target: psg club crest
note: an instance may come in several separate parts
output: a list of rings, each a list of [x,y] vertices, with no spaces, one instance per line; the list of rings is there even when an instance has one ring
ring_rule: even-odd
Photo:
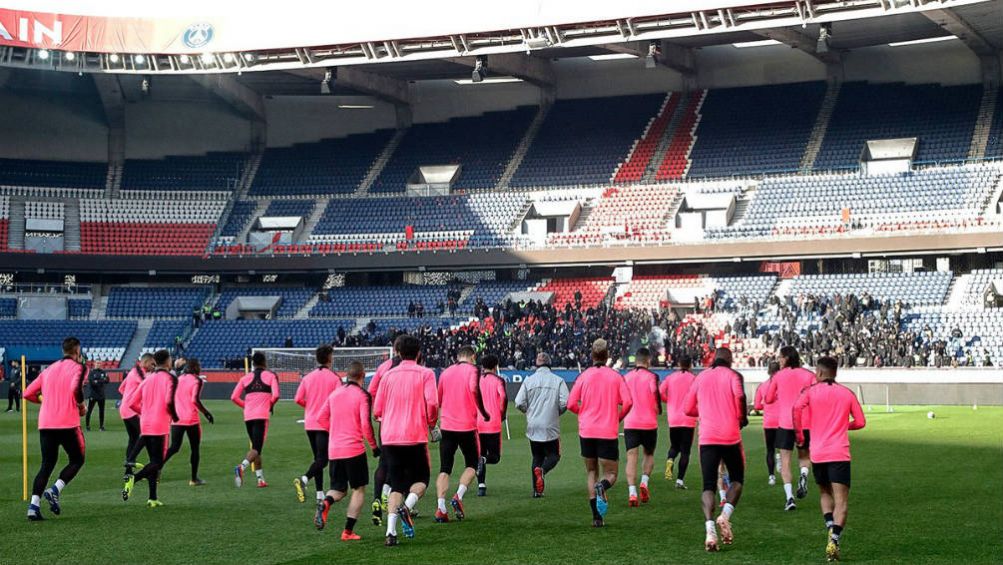
[[[185,30],[182,38],[183,42],[188,48],[197,49],[205,46],[213,40],[214,30],[212,25],[208,23],[198,23],[190,26]]]

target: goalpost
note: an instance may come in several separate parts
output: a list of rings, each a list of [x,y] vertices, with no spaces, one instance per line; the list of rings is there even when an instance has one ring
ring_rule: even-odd
[[[252,352],[263,352],[266,356],[268,367],[279,379],[281,400],[293,400],[299,383],[303,376],[316,368],[315,348],[254,348]],[[381,364],[392,356],[392,347],[335,347],[333,357],[332,370],[342,375],[351,361],[361,361],[369,378]]]

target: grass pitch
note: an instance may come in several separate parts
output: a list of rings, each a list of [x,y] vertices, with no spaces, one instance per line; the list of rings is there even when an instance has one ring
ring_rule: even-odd
[[[677,491],[661,475],[668,433],[660,434],[650,505],[629,509],[624,474],[610,494],[611,506],[605,530],[592,530],[573,414],[563,416],[563,460],[547,481],[546,499],[532,500],[528,451],[522,414],[510,409],[513,440],[504,443],[502,462],[488,471],[489,497],[477,499],[471,491],[466,500],[467,521],[433,524],[434,486],[420,503],[415,540],[402,539],[398,548],[383,548],[383,529],[370,525],[366,507],[357,528],[364,540],[345,544],[339,540],[345,506],[341,503],[333,509],[327,530],[318,533],[312,525],[313,503],[297,504],[290,481],[306,469],[311,457],[303,429],[295,422],[302,411],[289,401],[277,405],[264,453],[267,489],[233,487],[231,468],[242,458],[247,442],[239,410],[225,401],[208,402],[217,424],[204,424],[201,475],[210,484],[200,488],[188,487],[188,446],[166,466],[159,496],[166,506],[153,510],[145,508],[146,485],[139,484],[130,503],[120,500],[121,468],[126,435],[116,411],[109,414],[108,432],[87,432],[87,461],[80,475],[63,493],[63,515],[53,517],[43,502],[44,523],[28,523],[21,498],[20,417],[0,413],[0,564],[144,564],[387,563],[625,563],[824,563],[824,532],[814,485],[795,513],[784,513],[782,486],[767,487],[760,420],[755,419],[744,434],[747,462],[746,492],[733,518],[737,543],[712,556],[703,552],[703,525],[699,502],[699,466],[696,451],[686,479],[689,491]],[[925,417],[930,407],[898,407],[893,414],[876,407],[867,413],[868,428],[852,433],[853,481],[848,522],[841,549],[847,563],[1003,563],[1003,408],[936,407],[936,420]],[[33,419],[29,428],[30,480],[40,463]],[[432,446],[433,483],[439,457]]]

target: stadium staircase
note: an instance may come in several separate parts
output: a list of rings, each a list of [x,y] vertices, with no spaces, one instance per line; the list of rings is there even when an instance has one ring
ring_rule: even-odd
[[[68,198],[63,200],[64,204],[64,250],[71,252],[79,252],[81,248],[80,225],[80,209],[79,200],[74,198]]]
[[[540,107],[514,152],[509,162],[495,187],[495,190],[500,190],[508,188],[509,184],[522,162],[533,141],[537,135],[551,107],[552,102],[544,102]]]
[[[294,314],[293,319],[308,319],[310,316],[310,312],[319,301],[319,294],[315,293],[312,297],[308,299],[304,305]]]
[[[102,320],[106,319],[106,314],[108,299],[108,295],[101,295],[100,289],[95,286],[91,288],[94,295],[92,299],[92,306],[89,317],[90,320]]]
[[[687,99],[679,104],[679,117],[667,130],[671,131],[670,138],[653,177],[656,180],[683,179],[691,166],[690,154],[696,141],[696,133],[701,117],[700,110],[707,95],[707,90],[701,90],[694,93],[687,93]]]
[[[316,199],[315,205],[309,217],[306,218],[302,232],[298,243],[304,244],[308,242],[311,235],[317,225],[322,219],[331,199],[328,195]]]
[[[841,81],[830,81],[821,105],[806,148],[800,163],[800,170],[804,172],[811,171],[822,146],[840,91]]]
[[[667,151],[684,116],[689,105],[690,93],[685,92],[676,95],[674,101],[670,101],[666,110],[668,119],[663,129],[652,157],[647,163],[642,178],[642,182],[653,182],[658,171],[666,156]]]
[[[955,311],[962,310],[965,304],[966,292],[969,287],[969,282],[972,277],[972,274],[962,274],[954,277],[948,291],[948,297],[946,303],[946,311]]]
[[[992,195],[989,199],[981,215],[991,218],[1001,219],[1001,214],[998,210],[997,204],[1003,199],[1003,175],[1001,175],[994,190]]]
[[[247,195],[252,185],[263,158],[263,153],[257,152],[250,155],[246,162],[241,176],[235,189],[235,194],[233,200],[237,200],[244,199]]]
[[[665,97],[656,115],[650,120],[639,138],[635,140],[633,145],[626,159],[617,166],[612,175],[611,182],[616,183],[629,183],[641,180],[650,166],[655,155],[660,155],[664,150],[661,146],[661,142],[679,103],[680,97],[686,96],[670,92]]]
[[[997,104],[999,91],[998,85],[993,81],[984,85],[982,97],[970,147],[967,155],[967,159],[982,159],[985,155],[995,115],[998,110]]]
[[[592,214],[597,203],[595,200],[587,200],[582,202],[580,214],[575,224],[569,230],[569,232],[575,232],[586,224],[589,217]]]
[[[246,223],[241,229],[234,241],[237,243],[246,243],[248,235],[256,219],[265,213],[271,200],[258,200],[256,208]]]
[[[25,197],[21,196],[11,196],[9,201],[8,248],[14,250],[23,250],[25,237]]]
[[[122,364],[129,368],[139,357],[142,354],[144,345],[154,323],[154,319],[138,319],[136,331],[133,336],[122,357]]]
[[[396,130],[387,144],[370,167],[366,175],[360,183],[355,193],[356,196],[364,196],[369,194],[369,190],[380,175],[408,131],[407,127]]]
[[[107,171],[105,195],[106,198],[118,198],[120,193],[124,164],[122,161],[117,163],[110,163]]]
[[[782,300],[791,293],[791,289],[794,283],[794,279],[783,279],[785,280],[780,280],[774,289],[771,295],[775,295]]]
[[[742,193],[736,199],[735,207],[732,218],[728,225],[737,225],[744,217],[749,205],[754,197],[757,189],[756,185],[752,185],[745,188]]]

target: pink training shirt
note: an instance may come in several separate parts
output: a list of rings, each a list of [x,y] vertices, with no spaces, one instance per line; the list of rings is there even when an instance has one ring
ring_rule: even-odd
[[[478,413],[477,396],[479,392],[479,371],[475,365],[465,362],[460,362],[449,367],[441,373],[438,383],[438,394],[440,426],[441,430],[462,432],[478,430]]]
[[[320,409],[319,416],[321,420],[329,422],[328,458],[332,460],[352,458],[365,453],[365,441],[371,448],[376,449],[376,441],[371,420],[371,398],[367,391],[352,381],[337,387],[329,396]],[[332,413],[338,416],[331,419]]]
[[[147,375],[130,397],[124,400],[140,415],[140,429],[141,435],[156,436],[163,436],[170,434],[170,426],[173,420],[172,409],[176,387],[175,377],[165,370],[159,369]]]
[[[778,423],[779,428],[793,430],[793,418],[792,413],[794,405],[803,390],[809,387],[816,382],[815,374],[801,366],[797,368],[784,368],[774,374],[772,378],[767,381],[769,383],[765,392],[763,400],[765,404],[774,404],[779,418]]]
[[[369,394],[375,399],[377,393],[382,379],[386,372],[392,368],[394,361],[392,357],[379,365],[374,374],[370,382],[368,389]]]
[[[768,386],[769,380],[762,382],[757,388],[754,399],[754,409],[762,412],[762,427],[765,429],[775,429],[779,427],[779,418],[778,411],[774,403],[766,403],[764,400],[766,390]]]
[[[306,375],[301,381],[297,389],[294,400],[300,406],[305,408],[304,415],[304,428],[308,431],[326,431],[329,425],[328,421],[321,417],[322,410],[331,394],[342,385],[341,378],[329,368],[319,367]]]
[[[24,391],[23,396],[26,400],[33,402],[42,402],[38,417],[38,430],[80,428],[80,411],[79,404],[83,402],[83,383],[86,378],[87,370],[85,366],[70,358],[65,358],[47,367]]]
[[[374,402],[373,415],[381,421],[380,436],[382,445],[407,445],[428,444],[428,428],[436,423],[438,412],[438,399],[434,372],[430,369],[418,365],[415,361],[403,360],[400,364],[385,373]]]
[[[810,458],[813,463],[822,463],[840,461],[850,461],[850,444],[848,431],[862,429],[866,424],[866,419],[856,396],[849,388],[834,382],[819,382],[804,391],[795,404],[793,418],[798,444],[803,442],[803,430],[807,429],[811,430]]]
[[[668,375],[662,382],[659,389],[662,401],[666,403],[667,420],[670,428],[680,427],[687,428],[696,428],[697,419],[686,414],[685,407],[686,398],[696,377],[690,371],[679,370]]]
[[[595,366],[586,370],[576,379],[568,399],[568,409],[579,416],[579,436],[583,438],[602,439],[617,439],[619,431],[619,422],[631,411],[633,403],[630,393],[622,376],[611,368],[604,366]]]
[[[624,379],[634,405],[623,421],[624,429],[650,430],[658,428],[658,414],[660,407],[658,375],[645,368],[637,368],[625,374]]]
[[[242,407],[245,421],[262,419],[269,420],[272,407],[279,399],[279,384],[276,375],[270,371],[262,369],[260,380],[255,380],[255,373],[251,372],[242,377],[235,387],[231,395],[231,401],[238,406]]]
[[[687,396],[685,410],[688,415],[699,419],[699,445],[733,445],[741,442],[740,424],[742,417],[742,400],[744,392],[740,375],[728,367],[715,367],[701,372],[696,378]]]
[[[196,375],[187,373],[178,377],[177,386],[175,394],[175,409],[178,419],[175,425],[183,426],[200,425],[200,413],[198,409],[198,403],[203,385],[203,381]]]
[[[137,366],[132,369],[121,383],[118,389],[120,396],[123,400],[127,397],[132,394],[142,381],[145,375],[141,367]],[[138,415],[125,402],[121,402],[119,408],[120,415],[123,420],[131,418]]]
[[[507,397],[505,381],[499,376],[493,373],[486,373],[480,379],[479,384],[484,408],[490,417],[490,421],[485,421],[482,414],[478,411],[476,415],[477,421],[477,432],[487,434],[500,434],[507,406]]]

